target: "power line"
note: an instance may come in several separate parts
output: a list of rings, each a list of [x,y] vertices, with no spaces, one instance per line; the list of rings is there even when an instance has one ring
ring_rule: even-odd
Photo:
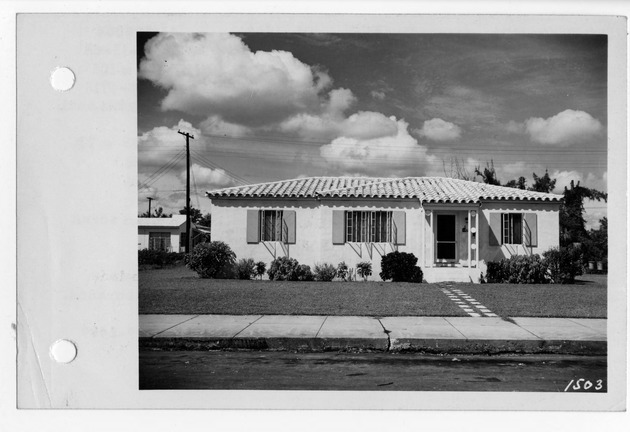
[[[176,165],[179,160],[183,155],[183,151],[181,151],[162,166],[142,182],[144,184],[141,189],[147,189],[158,180],[162,177],[172,168]]]

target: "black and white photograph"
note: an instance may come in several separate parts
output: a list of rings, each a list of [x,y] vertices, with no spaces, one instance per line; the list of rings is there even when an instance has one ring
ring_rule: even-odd
[[[608,187],[607,34],[228,33],[138,32],[137,37],[138,141],[139,389],[346,390],[378,391],[607,392]]]
[[[609,422],[583,415],[626,411],[627,380],[627,21],[622,15],[534,15],[432,14],[431,9],[406,13],[280,13],[231,13],[196,3],[198,9],[157,9],[152,13],[58,13],[19,12],[13,18],[14,41],[0,38],[0,46],[15,43],[15,94],[8,119],[15,122],[15,187],[15,208],[1,213],[15,218],[17,250],[13,262],[16,291],[4,290],[0,308],[8,344],[0,374],[15,398],[12,418],[22,429],[161,430],[211,428],[219,430],[348,429],[356,430],[484,428],[491,430],[593,430]]]

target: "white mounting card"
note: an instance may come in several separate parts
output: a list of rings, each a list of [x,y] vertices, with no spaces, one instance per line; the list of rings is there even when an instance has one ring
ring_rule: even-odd
[[[316,64],[314,52],[335,44],[335,38],[318,37],[311,51],[278,52],[287,68],[307,66],[321,80],[290,103],[255,112],[251,106],[237,106],[224,94],[226,106],[217,109],[222,100],[202,100],[202,83],[171,83],[179,74],[163,74],[151,84],[146,79],[158,74],[155,69],[142,71],[143,83],[139,83],[137,35],[147,31],[188,34],[193,41],[196,33],[227,33],[235,35],[230,42],[249,56],[256,55],[237,39],[244,34],[419,34],[448,39],[449,35],[483,34],[493,36],[605,35],[605,118],[591,118],[581,133],[590,134],[589,126],[606,135],[608,164],[596,173],[583,166],[562,165],[555,174],[559,177],[579,171],[576,178],[595,179],[604,185],[627,185],[626,148],[626,23],[623,18],[604,16],[521,16],[325,15],[99,14],[20,14],[17,18],[17,186],[18,285],[17,289],[18,403],[19,408],[182,408],[470,410],[622,410],[625,405],[626,357],[626,186],[608,189],[607,215],[615,235],[610,237],[607,327],[607,393],[452,391],[307,391],[250,390],[146,391],[139,388],[138,214],[145,212],[146,196],[139,197],[139,183],[147,178],[139,169],[139,162],[146,162],[138,147],[142,136],[188,125],[210,136],[231,134],[238,139],[268,120],[278,130],[291,130],[311,147],[303,153],[295,152],[295,161],[312,162],[322,173],[335,164],[325,158],[337,136],[328,132],[313,138],[307,132],[348,127],[355,103],[363,103],[361,112],[373,111],[374,122],[392,117],[407,141],[422,148],[426,158],[443,170],[439,144],[459,137],[463,142],[479,128],[488,127],[488,119],[478,118],[478,125],[457,126],[464,105],[470,113],[501,102],[495,97],[485,97],[478,90],[452,85],[445,96],[419,100],[417,117],[407,117],[391,108],[377,112],[393,89],[375,75],[339,78],[335,84],[322,82],[335,77],[325,64]],[[556,136],[543,127],[536,129],[538,120],[548,126],[556,112],[526,112],[501,126],[522,137],[532,136],[541,143],[557,144]],[[243,163],[234,163],[227,172],[221,165],[205,166],[200,158],[192,162],[196,181],[215,179],[221,173],[249,179]],[[76,344],[76,358],[70,351],[68,363],[56,363],[49,353],[53,342],[66,339]],[[147,121],[147,100],[138,101],[138,87],[150,85],[164,90],[149,109],[155,123]],[[535,70],[529,72],[532,82],[520,82],[529,98],[539,91]],[[439,117],[430,110],[448,105],[452,117],[429,123],[425,122]],[[433,81],[416,76],[415,91],[426,96],[434,90],[421,87]],[[255,76],[232,65],[233,79],[253,80]],[[588,113],[589,106],[567,105],[568,116],[577,113]],[[310,118],[298,108],[305,103],[316,105]],[[401,82],[409,73],[404,64],[390,65],[399,68]],[[280,165],[290,165],[278,148],[274,149]],[[397,166],[389,164],[384,178],[396,172]],[[225,93],[235,89],[231,83],[224,84]],[[308,130],[306,121],[321,122]],[[51,81],[55,68],[65,68]],[[361,133],[357,133],[349,140],[361,141]],[[469,54],[474,56],[478,47],[471,45]],[[182,192],[170,189],[164,197]],[[62,91],[53,89],[52,82],[62,86]],[[171,197],[181,205],[181,195]],[[256,173],[264,169],[249,165]],[[572,151],[560,144],[556,149]],[[270,148],[269,139],[260,141]]]

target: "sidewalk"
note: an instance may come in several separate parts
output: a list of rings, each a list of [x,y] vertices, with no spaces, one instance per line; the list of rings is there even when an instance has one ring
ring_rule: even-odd
[[[324,316],[252,315],[139,315],[140,343],[142,348],[199,349],[238,348],[309,351],[348,350],[369,350],[392,351],[414,350],[432,353],[547,353],[581,355],[606,355],[606,319],[562,318],[511,318],[509,322],[498,317],[384,317]]]

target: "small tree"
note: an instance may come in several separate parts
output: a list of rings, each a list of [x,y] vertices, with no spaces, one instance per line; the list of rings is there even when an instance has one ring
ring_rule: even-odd
[[[357,274],[362,277],[363,277],[364,281],[367,281],[367,278],[372,275],[372,266],[371,262],[367,261],[365,261],[357,264]]]
[[[260,261],[255,264],[255,270],[257,277],[258,275],[261,281],[266,269],[266,264],[262,261]]]
[[[338,264],[337,269],[337,277],[344,281],[347,281],[348,275],[348,267],[346,263],[342,261]]]

